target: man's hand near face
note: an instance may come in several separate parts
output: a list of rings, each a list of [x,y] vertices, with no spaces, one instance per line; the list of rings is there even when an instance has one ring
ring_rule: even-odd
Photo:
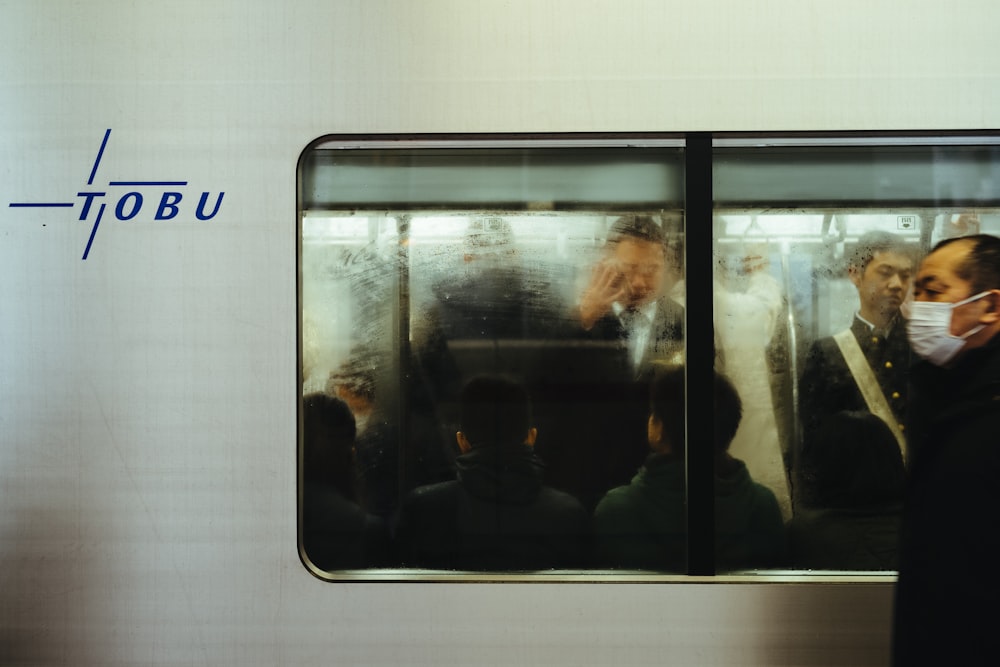
[[[581,324],[584,329],[589,331],[599,319],[609,312],[613,303],[625,300],[628,295],[627,285],[623,275],[617,266],[617,262],[609,259],[601,262],[595,268],[592,274],[591,279],[581,298],[580,311]]]

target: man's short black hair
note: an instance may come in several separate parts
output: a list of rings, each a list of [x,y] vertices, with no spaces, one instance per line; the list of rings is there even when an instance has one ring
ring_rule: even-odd
[[[334,486],[341,494],[350,499],[354,496],[353,448],[356,435],[356,421],[347,404],[340,399],[318,392],[307,395],[303,398],[303,472],[306,480]]]
[[[952,243],[964,242],[969,244],[969,254],[960,266],[955,267],[955,273],[958,277],[971,283],[972,287],[972,295],[991,289],[1000,289],[1000,238],[990,235],[979,234],[948,239],[937,244],[932,252]]]
[[[481,447],[518,445],[523,443],[531,427],[531,408],[527,391],[521,384],[507,377],[484,375],[473,378],[463,387],[461,395],[461,430],[473,448]]]
[[[613,246],[623,240],[630,239],[654,243],[666,250],[664,233],[660,225],[649,215],[630,214],[620,217],[613,223],[608,235],[608,244]]]
[[[676,453],[682,452],[685,435],[685,372],[683,367],[675,367],[660,372],[654,379],[651,388],[651,412],[663,425],[664,435]],[[716,456],[726,452],[734,438],[742,417],[742,401],[729,379],[714,371],[713,385],[714,405],[715,412],[713,424],[703,424],[704,429],[713,428],[713,440]]]
[[[895,234],[879,231],[871,231],[861,235],[851,250],[848,259],[848,266],[853,267],[863,272],[876,254],[884,252],[899,254],[914,260],[913,246],[907,243],[905,239]]]

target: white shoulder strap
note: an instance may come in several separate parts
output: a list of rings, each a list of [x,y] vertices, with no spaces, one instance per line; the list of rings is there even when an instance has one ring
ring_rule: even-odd
[[[854,335],[850,330],[845,330],[833,336],[871,413],[877,416],[887,423],[896,439],[905,461],[906,455],[905,438],[887,402],[883,392]]]

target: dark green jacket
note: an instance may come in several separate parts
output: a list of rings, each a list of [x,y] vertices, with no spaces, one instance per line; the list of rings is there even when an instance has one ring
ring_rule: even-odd
[[[661,455],[651,455],[630,484],[609,491],[595,509],[595,535],[598,564],[613,567],[684,571],[686,559],[685,469],[683,460]],[[715,515],[717,567],[721,570],[771,567],[783,564],[785,551],[784,527],[778,503],[770,490],[752,480],[743,461],[737,461],[738,467],[726,477],[716,477]]]

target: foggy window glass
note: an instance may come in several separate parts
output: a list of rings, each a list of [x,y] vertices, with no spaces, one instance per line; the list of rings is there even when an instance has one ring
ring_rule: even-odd
[[[626,150],[614,148],[430,150],[316,151],[303,157],[300,274],[302,388],[300,526],[304,557],[321,572],[380,569],[453,572],[519,572],[605,570],[684,572],[686,548],[683,458],[668,456],[668,444],[649,440],[650,382],[656,372],[683,365],[682,184],[679,149]],[[641,503],[629,489],[634,477],[656,457],[666,459],[668,512],[651,525],[643,522]],[[683,411],[683,383],[673,405]]]
[[[684,150],[680,141],[546,139],[535,141],[319,142],[304,153],[299,166],[300,550],[309,568],[326,578],[445,577],[465,573],[555,573],[557,577],[684,574],[690,558],[714,558],[716,573],[793,571],[894,572],[908,450],[906,430],[911,354],[904,326],[911,283],[920,259],[938,240],[977,233],[1000,234],[1000,186],[993,147],[930,142],[851,145],[848,136],[812,146],[720,139],[711,150],[713,207],[685,203]],[[715,375],[711,421],[686,398],[708,388],[710,351],[695,339],[713,342]],[[685,268],[711,261],[713,278],[687,282]],[[697,512],[714,510],[713,550],[695,548],[713,534]],[[713,448],[712,469],[706,456],[687,466],[691,448]],[[691,363],[706,363],[694,376],[684,367],[689,341]],[[713,326],[694,304],[712,304]],[[700,529],[689,543],[688,520]]]
[[[743,417],[728,449],[728,470],[719,477],[732,487],[732,495],[719,495],[717,510],[720,552],[726,549],[724,536],[736,530],[723,526],[740,511],[727,503],[738,498],[738,487],[757,504],[741,499],[739,507],[758,507],[758,547],[768,548],[763,538],[769,529],[774,550],[770,563],[760,559],[758,568],[781,564],[782,524],[787,524],[788,564],[797,569],[895,570],[896,539],[902,499],[903,451],[882,421],[873,421],[833,335],[853,331],[868,352],[867,362],[884,383],[888,402],[896,404],[895,426],[902,426],[910,353],[899,309],[907,295],[919,243],[919,229],[897,229],[897,216],[878,213],[726,212],[716,216],[716,250],[719,272],[715,288],[716,332],[726,373],[742,398]],[[874,242],[895,250],[877,257],[885,265],[873,266],[864,280],[849,267],[857,254]],[[873,310],[864,309],[864,315],[876,321],[874,330],[860,319],[862,293]],[[721,568],[741,569],[722,559]],[[823,538],[836,544],[819,544]]]
[[[837,147],[716,150],[714,248],[716,267],[714,312],[719,365],[742,399],[742,419],[727,449],[716,461],[716,559],[720,572],[744,569],[748,558],[759,568],[781,565],[800,570],[894,571],[898,563],[898,541],[908,449],[906,431],[911,353],[905,327],[914,274],[924,253],[938,240],[982,232],[997,234],[1000,224],[995,207],[997,186],[989,148]],[[968,207],[968,199],[978,199],[982,206]],[[740,535],[750,527],[753,540]]]

